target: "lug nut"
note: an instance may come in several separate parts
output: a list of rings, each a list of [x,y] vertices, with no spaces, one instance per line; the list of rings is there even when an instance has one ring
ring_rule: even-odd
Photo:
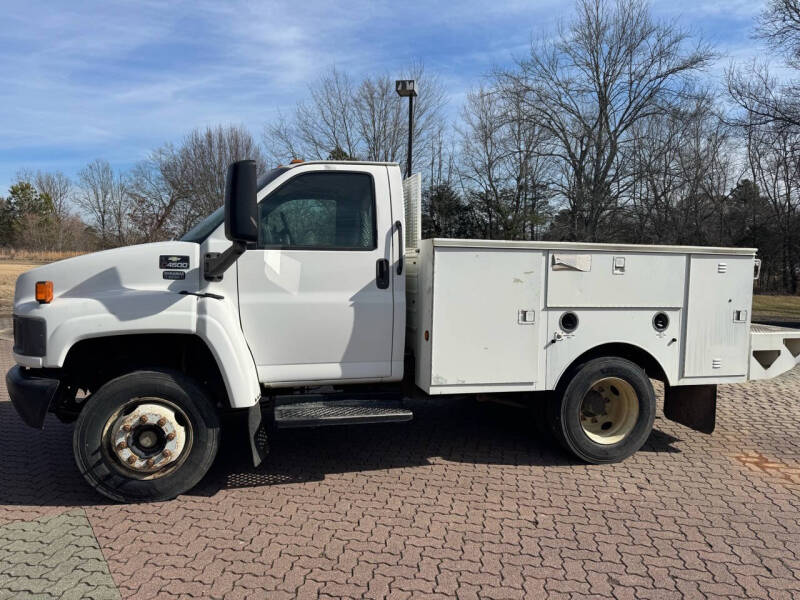
[[[126,423],[122,427],[123,431],[128,432],[130,432],[131,428],[131,425]]]
[[[155,463],[154,459],[153,458],[149,458],[146,462],[147,467],[152,467]]]
[[[127,460],[128,464],[132,465],[136,462],[136,458],[134,455],[130,455]]]
[[[170,432],[166,437],[167,440],[170,441],[174,440],[176,436],[175,432]]]
[[[164,450],[162,453],[165,459],[169,459],[172,455],[171,451],[169,450]]]
[[[162,417],[157,421],[157,425],[160,427],[165,427],[163,426],[167,423],[167,419],[164,417]]]
[[[122,450],[126,448],[127,448],[127,444],[125,441],[121,441],[117,444],[116,448],[119,450]]]
[[[148,419],[147,415],[143,415],[139,418],[139,422],[142,424],[143,424],[147,423]]]

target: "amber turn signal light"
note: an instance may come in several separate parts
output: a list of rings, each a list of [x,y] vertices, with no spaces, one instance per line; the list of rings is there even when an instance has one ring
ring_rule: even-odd
[[[37,301],[41,304],[50,303],[53,299],[53,281],[37,281],[35,288],[35,296]]]

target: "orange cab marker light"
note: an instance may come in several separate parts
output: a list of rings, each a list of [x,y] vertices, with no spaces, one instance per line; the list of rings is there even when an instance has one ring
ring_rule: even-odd
[[[303,163],[304,161],[303,159],[295,158],[291,160],[289,164],[296,164]]]
[[[37,281],[35,287],[35,296],[37,301],[41,304],[50,303],[53,299],[54,296],[53,291],[53,281]]]

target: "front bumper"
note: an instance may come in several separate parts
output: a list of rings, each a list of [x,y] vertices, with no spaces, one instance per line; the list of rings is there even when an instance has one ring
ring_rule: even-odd
[[[60,380],[36,376],[19,365],[11,368],[6,375],[5,379],[7,388],[12,404],[23,421],[29,426],[41,429],[46,415],[55,397],[59,387]]]

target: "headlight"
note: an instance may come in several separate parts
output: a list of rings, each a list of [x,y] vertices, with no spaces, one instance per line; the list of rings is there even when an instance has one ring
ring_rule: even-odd
[[[44,319],[33,317],[26,317],[13,315],[13,333],[14,341],[13,352],[20,355],[33,356],[45,356],[46,352],[46,323]]]

